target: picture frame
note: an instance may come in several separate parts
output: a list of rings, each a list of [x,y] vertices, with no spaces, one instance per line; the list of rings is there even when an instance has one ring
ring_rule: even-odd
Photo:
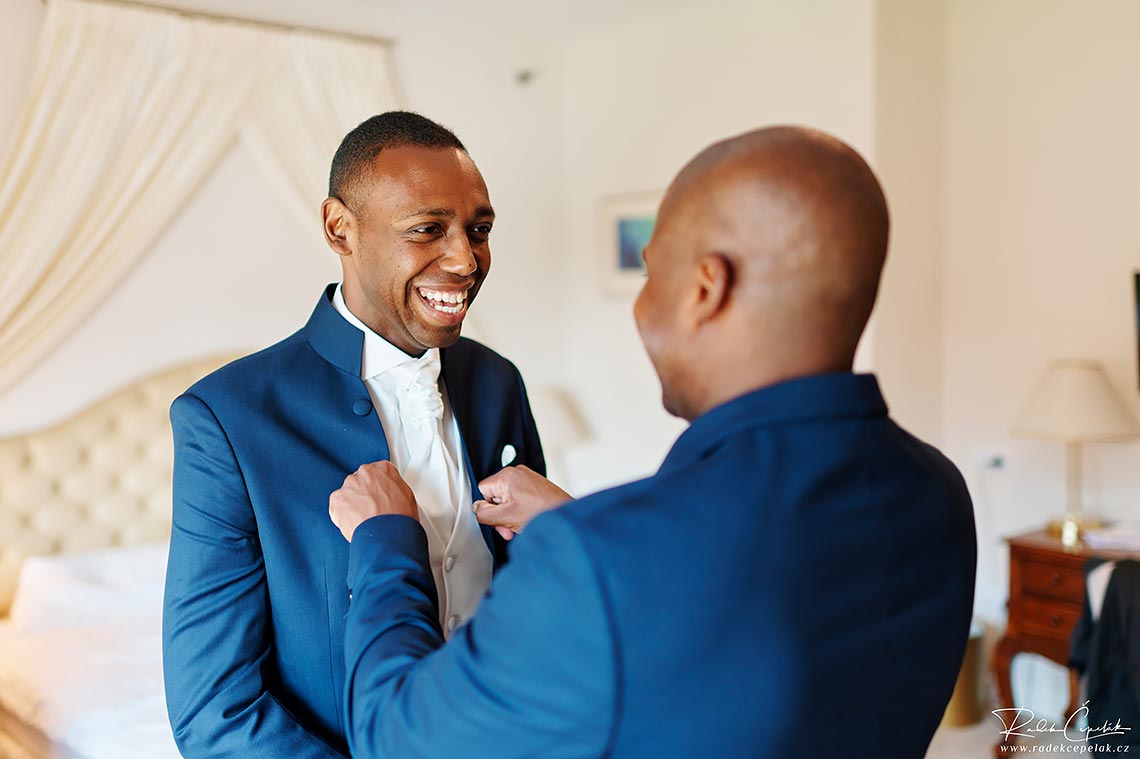
[[[601,215],[600,271],[602,287],[605,292],[616,295],[627,295],[637,293],[644,284],[645,270],[642,252],[649,240],[656,220],[657,209],[664,193],[658,191],[608,196],[602,200]]]

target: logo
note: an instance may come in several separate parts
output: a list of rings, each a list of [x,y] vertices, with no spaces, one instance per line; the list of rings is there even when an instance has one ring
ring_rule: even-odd
[[[1050,742],[1050,745],[1024,746],[1011,746],[1009,753],[1021,752],[1028,748],[1053,753],[1098,753],[1098,740],[1111,736],[1125,736],[1132,730],[1118,719],[1114,722],[1106,721],[1099,725],[1089,724],[1089,700],[1085,702],[1073,712],[1063,724],[1043,718],[1038,719],[1032,710],[1018,707],[993,710],[992,714],[1000,720],[1003,728],[999,733],[1005,741],[1012,741],[1017,738],[1032,738]],[[1126,753],[1128,746],[1120,746],[1115,753]],[[1099,748],[1103,750],[1111,747],[1101,743]],[[1061,746],[1056,745],[1059,739]]]

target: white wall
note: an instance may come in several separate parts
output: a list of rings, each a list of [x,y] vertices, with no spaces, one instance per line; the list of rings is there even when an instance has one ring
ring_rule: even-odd
[[[948,452],[964,470],[976,503],[980,543],[979,612],[1000,622],[1007,588],[1007,557],[999,538],[1038,526],[1063,512],[1064,464],[1059,444],[1012,440],[1008,428],[1050,358],[1083,355],[1101,360],[1133,411],[1140,415],[1137,370],[1137,339],[1131,275],[1140,265],[1140,140],[1140,45],[1140,4],[1126,0],[1076,4],[1062,0],[957,0],[948,4],[944,304],[944,437]],[[1090,445],[1086,460],[1086,501],[1092,510],[1121,519],[1140,519],[1140,445]],[[1038,672],[1041,693],[1063,694],[1063,672]],[[1007,466],[995,472],[978,468],[978,456],[991,452],[1005,453]],[[1059,712],[1060,699],[1046,705]]]
[[[393,52],[397,81],[408,107],[451,127],[465,144],[485,178],[497,217],[491,243],[492,263],[490,274],[469,316],[465,332],[491,345],[517,364],[530,385],[559,384],[562,361],[562,309],[566,293],[563,285],[562,180],[561,63],[555,41],[539,36],[501,35],[490,30],[474,34],[470,28],[426,32],[420,25],[408,24]],[[529,72],[530,80],[522,84],[518,81],[519,72]]]
[[[946,3],[942,0],[877,0],[875,14],[874,166],[887,195],[891,216],[890,244],[876,309],[871,363],[879,379],[893,417],[914,434],[938,445],[943,432],[943,312],[942,305],[943,265],[945,70]]]
[[[562,226],[565,248],[567,301],[563,372],[593,429],[593,439],[569,452],[571,485],[582,492],[653,472],[683,425],[661,410],[659,385],[637,337],[631,311],[634,296],[612,297],[601,292],[598,260],[600,201],[606,195],[663,190],[683,164],[712,141],[770,123],[807,123],[833,132],[868,154],[872,149],[872,5],[870,0],[838,3],[821,0],[792,3],[764,0],[760,2],[715,3],[656,16],[645,21],[579,37],[565,47],[565,210]]]

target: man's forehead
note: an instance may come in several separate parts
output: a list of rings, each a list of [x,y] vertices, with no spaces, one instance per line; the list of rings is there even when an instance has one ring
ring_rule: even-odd
[[[474,213],[481,215],[493,215],[485,183],[478,169],[465,152],[455,149],[424,148],[416,146],[403,146],[382,151],[376,158],[366,181],[366,191],[377,201],[400,215],[452,215]]]
[[[442,148],[411,145],[402,145],[382,149],[371,161],[371,173],[376,180],[387,178],[397,181],[416,181],[430,183],[453,180],[457,177],[483,182],[481,174],[470,157],[461,149],[448,147]]]

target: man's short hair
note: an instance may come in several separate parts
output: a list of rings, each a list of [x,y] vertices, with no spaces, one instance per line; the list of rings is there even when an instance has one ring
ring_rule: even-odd
[[[455,148],[466,151],[464,146],[454,133],[441,125],[417,113],[406,111],[390,111],[372,117],[361,123],[345,136],[335,154],[331,166],[329,180],[329,196],[337,198],[352,208],[352,196],[379,153],[384,149],[409,145],[434,148]]]

